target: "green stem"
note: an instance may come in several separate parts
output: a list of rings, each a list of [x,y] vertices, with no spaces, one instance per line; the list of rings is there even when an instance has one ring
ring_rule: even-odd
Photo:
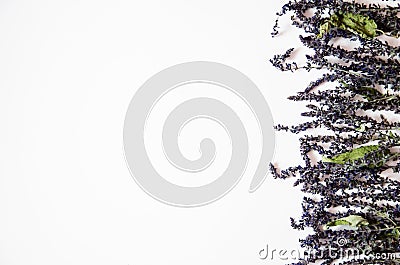
[[[376,99],[368,102],[370,102],[370,103],[379,101],[384,100],[391,100],[396,98],[396,96],[394,95],[386,97]]]
[[[395,35],[392,34],[392,32],[385,32],[381,30],[377,29],[376,31],[382,34],[383,35],[385,35],[389,37],[399,38],[400,37],[400,33],[398,33]]]

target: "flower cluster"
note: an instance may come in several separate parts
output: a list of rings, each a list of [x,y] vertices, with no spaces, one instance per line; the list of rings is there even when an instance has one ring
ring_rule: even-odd
[[[306,56],[307,62],[302,65],[289,60],[295,49],[291,48],[281,55],[276,55],[270,60],[273,66],[283,71],[313,71],[320,76],[304,90],[289,98],[289,100],[306,102],[307,111],[300,115],[310,117],[310,121],[293,126],[277,125],[276,130],[299,134],[300,152],[305,164],[279,170],[271,163],[270,170],[276,178],[297,178],[295,183],[305,194],[302,204],[303,214],[298,220],[291,218],[292,228],[299,229],[311,228],[314,232],[300,241],[302,247],[316,250],[322,254],[317,257],[307,257],[300,263],[337,264],[400,264],[400,259],[395,260],[373,259],[369,257],[359,257],[344,261],[338,261],[332,258],[326,250],[335,245],[340,238],[346,238],[348,243],[341,248],[367,249],[374,253],[391,253],[400,252],[400,174],[400,132],[400,68],[400,48],[396,44],[400,35],[400,4],[396,1],[386,4],[364,4],[339,0],[297,0],[286,3],[279,13],[272,35],[279,36],[279,17],[291,14],[292,25],[303,30],[304,34],[299,36],[301,43],[312,51]],[[353,224],[345,218],[355,217],[363,221],[363,225]],[[317,133],[322,127],[327,133],[323,135]],[[326,224],[335,224],[335,229],[327,228]],[[324,87],[328,82],[334,85]]]

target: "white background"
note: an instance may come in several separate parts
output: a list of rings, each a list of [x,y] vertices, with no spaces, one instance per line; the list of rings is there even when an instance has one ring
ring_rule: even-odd
[[[176,208],[165,205],[151,198],[138,187],[130,175],[124,160],[122,141],[123,122],[127,107],[136,90],[151,76],[167,67],[180,63],[199,60],[213,61],[229,65],[244,73],[257,84],[269,104],[276,123],[291,123],[299,119],[300,107],[285,98],[304,88],[309,75],[301,76],[278,72],[267,61],[276,53],[298,44],[285,29],[281,37],[272,40],[270,33],[278,10],[284,1],[252,0],[246,1],[210,0],[196,1],[188,0],[106,1],[102,0],[66,1],[22,1],[0,0],[0,265],[101,264],[125,265],[182,264],[231,264],[285,264],[284,260],[267,261],[259,259],[258,252],[268,244],[270,248],[292,249],[297,247],[300,234],[290,228],[289,216],[299,216],[302,195],[291,187],[292,181],[273,180],[270,175],[257,193],[247,193],[257,162],[257,155],[250,155],[250,167],[237,187],[229,194],[215,203],[204,207],[189,209]],[[275,160],[284,167],[300,162],[296,137],[279,132],[277,139]],[[197,149],[192,144],[184,151],[190,157]]]

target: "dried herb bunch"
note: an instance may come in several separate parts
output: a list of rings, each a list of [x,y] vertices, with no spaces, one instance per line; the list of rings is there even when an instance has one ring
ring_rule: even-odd
[[[388,259],[376,254],[400,253],[400,151],[400,95],[400,48],[396,44],[400,35],[400,4],[394,1],[387,4],[365,4],[335,0],[298,0],[287,2],[279,13],[272,35],[279,35],[279,17],[290,14],[292,25],[303,30],[304,34],[299,36],[301,43],[311,51],[306,56],[306,63],[301,65],[292,59],[294,48],[289,49],[283,54],[274,56],[270,61],[274,66],[283,71],[313,71],[320,76],[301,92],[288,98],[291,100],[307,102],[308,111],[300,115],[310,117],[310,121],[293,126],[277,125],[277,130],[299,134],[300,152],[305,164],[279,170],[271,163],[271,171],[276,178],[296,177],[295,186],[299,186],[305,194],[302,204],[303,214],[299,220],[291,219],[293,228],[302,230],[310,227],[313,232],[300,242],[302,247],[313,251],[313,255],[309,254],[297,264],[309,263],[330,264],[400,264],[400,256]],[[343,249],[352,250],[352,255],[343,257]],[[321,128],[328,132],[323,135],[316,133]],[[342,249],[334,254],[331,249]],[[340,244],[341,240],[346,238],[346,244]]]

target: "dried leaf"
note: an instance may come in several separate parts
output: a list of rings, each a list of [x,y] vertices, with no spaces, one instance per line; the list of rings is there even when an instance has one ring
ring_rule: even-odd
[[[339,12],[330,16],[330,18],[320,25],[319,33],[316,38],[321,38],[325,34],[329,32],[332,27],[339,28],[360,35],[362,38],[369,39],[373,38],[377,36],[377,25],[375,21],[367,16],[362,15],[353,13],[345,12]]]
[[[325,231],[331,227],[340,226],[349,226],[355,228],[357,228],[363,226],[369,225],[369,222],[364,218],[358,215],[352,215],[332,221],[322,227]]]
[[[348,152],[337,155],[332,158],[322,157],[322,162],[333,163],[340,164],[344,164],[348,162],[353,162],[364,157],[368,154],[372,152],[377,150],[379,147],[379,145],[371,145],[367,146],[363,146],[358,148],[356,148]]]

